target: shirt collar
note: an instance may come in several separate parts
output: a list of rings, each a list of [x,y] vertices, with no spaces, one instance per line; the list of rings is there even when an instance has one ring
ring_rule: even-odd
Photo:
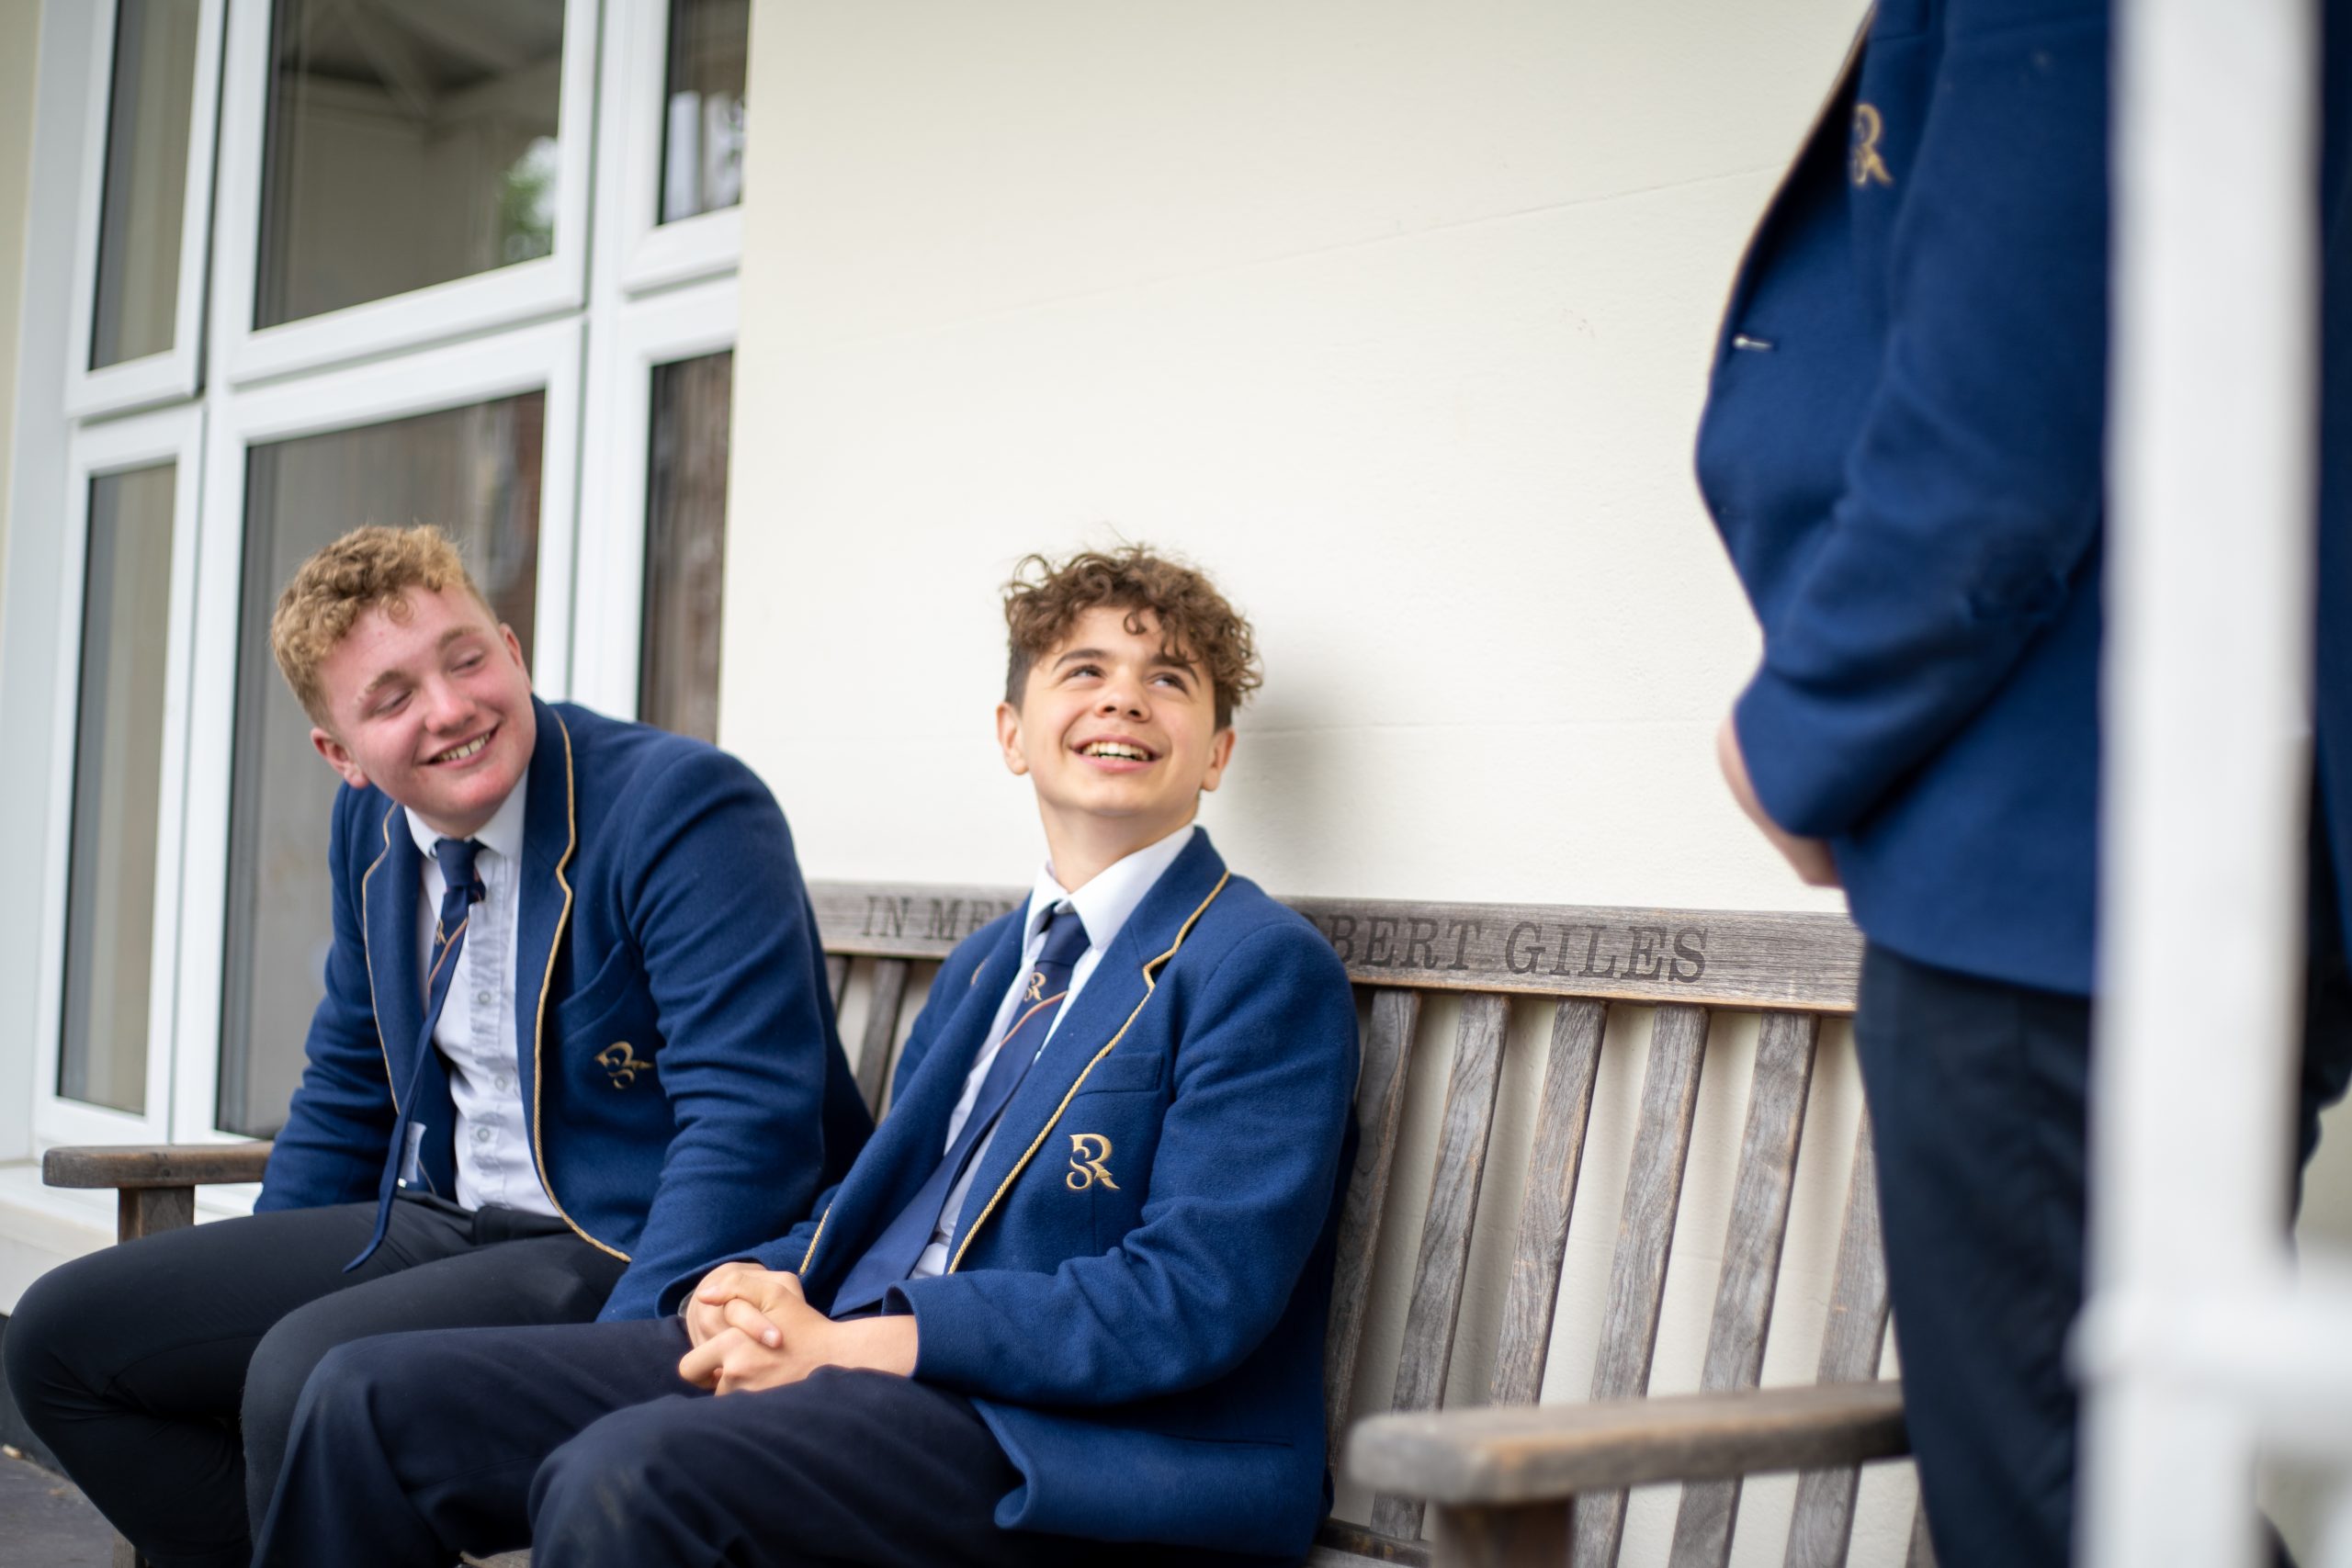
[[[1154,884],[1190,842],[1197,829],[1190,822],[1178,830],[1115,862],[1074,893],[1064,889],[1055,876],[1050,862],[1041,868],[1030,897],[1023,936],[1024,944],[1035,941],[1048,911],[1065,899],[1074,908],[1085,926],[1091,951],[1102,951],[1110,945]]]
[[[524,846],[525,811],[527,791],[527,778],[512,790],[487,824],[472,836],[486,849],[510,861],[518,861]],[[444,836],[429,826],[413,809],[401,808],[413,838],[421,852],[430,861],[433,857],[433,846]]]

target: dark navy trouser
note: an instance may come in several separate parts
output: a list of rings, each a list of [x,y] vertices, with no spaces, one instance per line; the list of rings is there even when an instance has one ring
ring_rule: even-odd
[[[986,1564],[991,1568],[1216,1560],[1216,1553],[1175,1553],[998,1529],[993,1509],[1022,1480],[968,1399],[888,1373],[825,1368],[796,1385],[718,1398],[690,1387],[674,1371],[689,1344],[681,1321],[670,1320],[384,1336],[332,1351],[303,1392],[278,1494],[259,1535],[254,1568],[300,1568],[360,1560],[379,1568],[442,1568],[458,1551],[485,1554],[530,1543],[535,1568],[836,1564]]]
[[[5,1340],[7,1380],[26,1419],[108,1519],[160,1568],[246,1568],[252,1551],[250,1531],[270,1496],[298,1398],[312,1368],[332,1346],[396,1327],[575,1322],[594,1317],[626,1265],[576,1236],[559,1221],[493,1206],[470,1213],[436,1199],[395,1201],[385,1242],[359,1269],[345,1271],[374,1229],[374,1202],[272,1212],[156,1235],[77,1258],[41,1276],[22,1298]]]
[[[1940,970],[1872,944],[1865,950],[1856,1033],[1879,1168],[1883,1237],[1909,1430],[1940,1568],[2058,1568],[2071,1560],[2077,1400],[2065,1364],[2066,1338],[2083,1301],[2086,1106],[2092,1009],[2086,1000]],[[2324,856],[2316,853],[2301,1096],[2300,1159],[2316,1148],[2318,1111],[2342,1096],[2352,1072],[2352,987]],[[2210,1071],[2233,1070],[2225,1042],[2217,1042]]]

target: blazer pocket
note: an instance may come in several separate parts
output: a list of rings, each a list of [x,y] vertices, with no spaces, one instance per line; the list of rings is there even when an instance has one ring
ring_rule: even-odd
[[[1157,1054],[1148,1053],[1122,1055],[1114,1050],[1111,1055],[1093,1064],[1078,1089],[1078,1094],[1154,1091],[1160,1087],[1162,1058]]]
[[[594,1024],[643,989],[637,966],[628,947],[616,947],[584,986],[575,987],[571,994],[557,999],[552,1015],[560,1037],[569,1039]]]

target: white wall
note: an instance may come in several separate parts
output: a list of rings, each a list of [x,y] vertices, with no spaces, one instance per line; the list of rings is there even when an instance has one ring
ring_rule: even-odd
[[[25,254],[31,179],[35,86],[34,67],[39,51],[40,0],[0,0],[0,573],[5,573],[8,485],[16,387],[17,322],[22,309]]]
[[[1745,827],[1715,778],[1709,737],[1756,656],[1756,631],[1691,483],[1690,452],[1712,334],[1740,246],[1843,57],[1857,0],[1428,5],[1355,3],[832,6],[772,0],[758,6],[722,728],[783,794],[814,874],[1021,881],[1036,852],[1025,792],[1004,777],[988,739],[1003,641],[992,590],[1019,554],[1124,535],[1185,550],[1214,570],[1262,631],[1270,683],[1243,722],[1235,772],[1206,818],[1229,859],[1283,892],[1751,907],[1815,905]]]
[[[0,128],[18,121],[16,158],[30,153],[24,196],[0,205],[0,225],[22,208],[24,249],[0,249],[0,265],[10,272],[0,316],[16,329],[8,381],[15,390],[6,448],[23,456],[6,473],[6,576],[0,589],[0,712],[35,734],[53,722],[61,651],[77,634],[77,615],[42,586],[62,581],[62,530],[51,522],[67,512],[62,454],[68,436],[62,399],[68,358],[66,310],[50,307],[18,315],[19,300],[68,300],[79,164],[87,100],[76,90],[0,95]],[[43,886],[48,779],[46,768],[0,768],[0,886],[29,889]],[[37,81],[47,84],[87,82],[96,11],[51,5],[39,33]],[[0,908],[0,996],[38,996],[41,943],[36,900],[19,897]],[[0,1091],[0,1166],[30,1154],[29,1095]],[[0,1084],[30,1084],[35,1051],[30,1030],[0,1030]],[[27,1256],[11,1253],[13,1213],[0,1204],[0,1303],[12,1303],[26,1276],[10,1272]],[[0,73],[21,69],[13,37],[0,46]],[[26,7],[22,0],[0,0],[11,28]],[[14,167],[7,131],[0,129],[0,162]]]

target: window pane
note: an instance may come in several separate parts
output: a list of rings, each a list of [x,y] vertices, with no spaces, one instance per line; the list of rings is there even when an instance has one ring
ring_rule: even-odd
[[[266,327],[542,256],[552,251],[564,6],[560,0],[277,0],[255,326]]]
[[[723,353],[654,367],[652,384],[639,709],[643,721],[707,740],[716,740],[732,355]]]
[[[532,640],[545,394],[537,393],[356,430],[258,446],[250,452],[232,783],[219,1125],[229,1131],[268,1136],[279,1127],[302,1066],[308,1021],[321,998],[331,932],[327,839],[336,781],[311,747],[310,721],[283,684],[267,648],[267,627],[279,591],[305,558],[355,526],[430,520],[452,536],[499,617],[513,626],[528,656]]]
[[[61,1096],[136,1112],[144,1111],[149,1007],[175,470],[169,465],[96,479],[91,483],[71,835],[62,1028],[57,1091]]]
[[[173,346],[199,12],[199,0],[120,0],[116,32],[90,362],[93,369],[168,350]]]
[[[666,222],[739,204],[741,198],[749,0],[672,0],[661,199],[662,221]]]

